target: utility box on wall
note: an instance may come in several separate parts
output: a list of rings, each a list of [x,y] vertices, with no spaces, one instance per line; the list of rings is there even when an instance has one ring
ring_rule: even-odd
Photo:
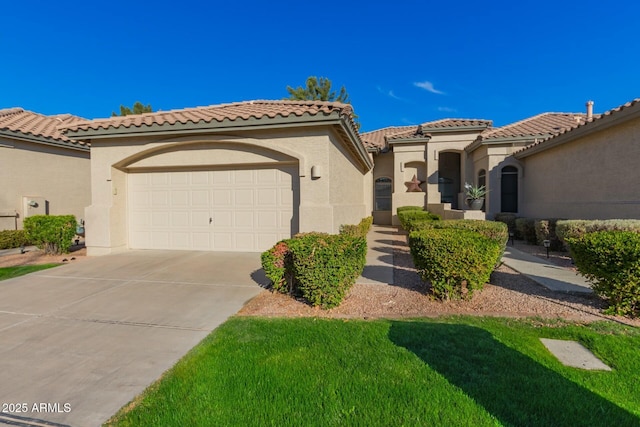
[[[24,218],[36,215],[44,215],[48,214],[48,201],[44,197],[34,196],[23,196],[23,208]]]

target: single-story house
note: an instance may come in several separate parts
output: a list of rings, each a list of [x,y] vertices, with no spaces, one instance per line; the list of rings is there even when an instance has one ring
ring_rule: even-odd
[[[173,249],[227,251],[263,251],[279,240],[301,232],[339,232],[340,225],[357,223],[372,212],[372,156],[365,149],[352,118],[352,107],[346,104],[308,101],[252,101],[79,122],[63,126],[66,136],[91,145],[91,183],[92,201],[86,209],[87,232],[86,243],[89,255],[105,254],[122,249]]]
[[[0,109],[0,200],[0,230],[22,229],[24,217],[40,214],[74,214],[78,220],[84,218],[84,209],[90,202],[90,148],[88,144],[70,138],[59,131],[57,126],[72,124],[85,119],[68,114],[49,116],[31,112],[20,108]]]
[[[640,218],[640,190],[634,186],[640,154],[640,102],[636,100],[602,115],[593,115],[593,103],[588,101],[586,113],[544,113],[498,128],[488,119],[443,119],[412,126],[389,127],[359,135],[352,118],[351,105],[314,101],[252,101],[87,121],[70,121],[58,127],[75,144],[91,147],[91,202],[84,215],[88,225],[86,242],[91,256],[124,249],[178,249],[228,251],[261,251],[301,231],[339,232],[340,225],[357,223],[361,218],[372,214],[376,224],[397,224],[396,208],[407,205],[419,205],[446,218],[492,219],[498,211],[533,217],[596,218]],[[466,209],[464,186],[466,182],[489,189],[482,211]]]

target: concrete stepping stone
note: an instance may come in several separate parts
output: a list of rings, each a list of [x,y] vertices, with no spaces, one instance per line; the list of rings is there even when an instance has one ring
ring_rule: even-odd
[[[611,371],[612,369],[595,356],[592,352],[576,341],[539,338],[541,341],[550,352],[562,363],[567,366],[588,370],[598,370]]]

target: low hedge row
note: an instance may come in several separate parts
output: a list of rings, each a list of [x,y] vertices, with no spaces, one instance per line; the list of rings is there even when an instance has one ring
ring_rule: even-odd
[[[492,271],[499,261],[504,248],[497,239],[487,237],[471,229],[448,228],[428,228],[411,232],[409,236],[409,244],[414,263],[423,280],[431,282],[431,291],[434,297],[441,300],[456,299],[470,299],[474,290],[482,289],[484,285],[489,279]]]
[[[345,234],[353,236],[365,237],[369,231],[373,223],[373,217],[369,216],[362,219],[359,224],[355,225],[340,225],[340,234]]]
[[[342,226],[340,234],[335,235],[323,233],[303,233],[277,243],[275,246],[261,254],[262,266],[266,275],[272,282],[273,291],[304,297],[312,306],[319,306],[325,309],[337,307],[363,271],[366,261],[367,244],[366,235],[372,223],[372,217],[366,217],[357,225]]]
[[[635,317],[640,316],[640,233],[633,231],[616,231],[597,231],[583,234],[577,237],[566,237],[573,257],[579,272],[592,283],[592,288],[596,294],[606,299],[608,303],[607,314],[624,315]]]
[[[407,232],[411,232],[418,224],[425,222],[434,221],[438,221],[441,219],[440,216],[423,210],[399,210],[402,208],[398,208],[398,218],[402,226]]]
[[[18,248],[22,246],[26,246],[30,244],[27,238],[26,234],[24,230],[4,230],[0,232],[0,250],[5,249]]]
[[[414,227],[414,231],[428,229],[457,229],[473,231],[493,240],[501,246],[503,252],[509,237],[508,232],[508,227],[504,223],[493,221],[474,220],[466,219],[462,219],[460,220],[452,220],[421,222]]]
[[[569,238],[579,238],[585,234],[600,231],[630,231],[640,233],[640,220],[628,219],[612,219],[610,220],[558,220],[556,227],[556,234],[561,241],[566,243]]]
[[[35,215],[24,219],[24,229],[28,240],[33,244],[44,250],[46,254],[55,254],[68,253],[76,234],[77,222],[75,216],[71,215]]]
[[[517,229],[516,224],[517,215],[513,213],[496,213],[494,216],[494,220],[497,222],[502,222],[506,224],[509,232],[513,232],[515,238],[519,239],[523,238],[519,234]]]

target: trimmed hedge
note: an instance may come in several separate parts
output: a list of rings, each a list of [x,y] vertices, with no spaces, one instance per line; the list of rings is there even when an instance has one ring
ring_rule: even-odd
[[[398,212],[398,218],[402,226],[407,232],[411,232],[419,223],[434,221],[438,221],[441,219],[439,215],[434,214],[427,211],[419,210],[405,210]]]
[[[441,300],[456,299],[470,299],[474,290],[480,290],[489,279],[492,271],[499,261],[503,249],[497,241],[470,230],[450,228],[431,228],[412,232],[409,237],[410,248],[414,263],[423,280],[431,282],[431,291],[434,297]]]
[[[311,305],[327,309],[337,307],[342,301],[348,291],[362,272],[366,262],[367,245],[365,237],[354,237],[346,234],[332,235],[320,233],[309,233],[293,239],[289,243],[292,258],[291,259],[294,287]]]
[[[359,224],[355,225],[347,225],[345,224],[340,226],[339,234],[345,234],[350,235],[356,237],[365,237],[365,238],[371,227],[373,222],[373,217],[369,216],[362,219]]]
[[[514,233],[514,238],[521,239],[522,237],[520,236],[516,226],[516,219],[519,217],[513,213],[496,213],[494,216],[494,220],[498,222],[502,222],[508,225],[508,231]]]
[[[35,215],[24,219],[24,228],[28,240],[40,248],[44,250],[46,254],[55,254],[68,253],[76,233],[77,222],[75,216],[71,215]]]
[[[22,247],[30,244],[27,238],[26,234],[24,230],[2,230],[0,233],[0,249],[9,249]]]
[[[592,283],[592,288],[596,294],[606,299],[609,306],[604,313],[637,317],[640,313],[640,233],[629,231],[598,231],[580,236],[567,238],[574,259],[579,272]]]
[[[556,227],[556,234],[561,241],[566,243],[569,238],[578,238],[587,233],[599,231],[630,231],[640,233],[640,220],[630,219],[612,219],[610,220],[558,220]]]
[[[420,211],[424,210],[424,208],[420,206],[401,206],[403,207],[398,207],[396,210],[398,215],[401,212],[405,211],[416,210]]]
[[[414,231],[425,229],[459,229],[473,231],[493,240],[501,246],[502,250],[501,255],[509,239],[508,228],[503,222],[463,219],[461,220],[449,220],[424,222],[414,227]]]
[[[271,280],[273,291],[281,292],[304,297],[312,306],[319,306],[326,309],[338,306],[364,269],[367,249],[366,236],[372,224],[373,217],[366,217],[357,225],[342,225],[338,235],[314,232],[297,234],[294,238],[281,241],[261,255],[262,266],[266,275]]]
[[[540,245],[546,240],[550,240],[550,249],[556,251],[560,251],[565,250],[563,242],[559,239],[556,233],[557,221],[558,223],[559,219],[544,219],[540,220],[534,220],[534,227],[536,235],[537,244]]]
[[[521,238],[527,242],[531,244],[537,244],[537,238],[535,228],[535,220],[531,218],[517,218],[515,221],[517,231]]]

